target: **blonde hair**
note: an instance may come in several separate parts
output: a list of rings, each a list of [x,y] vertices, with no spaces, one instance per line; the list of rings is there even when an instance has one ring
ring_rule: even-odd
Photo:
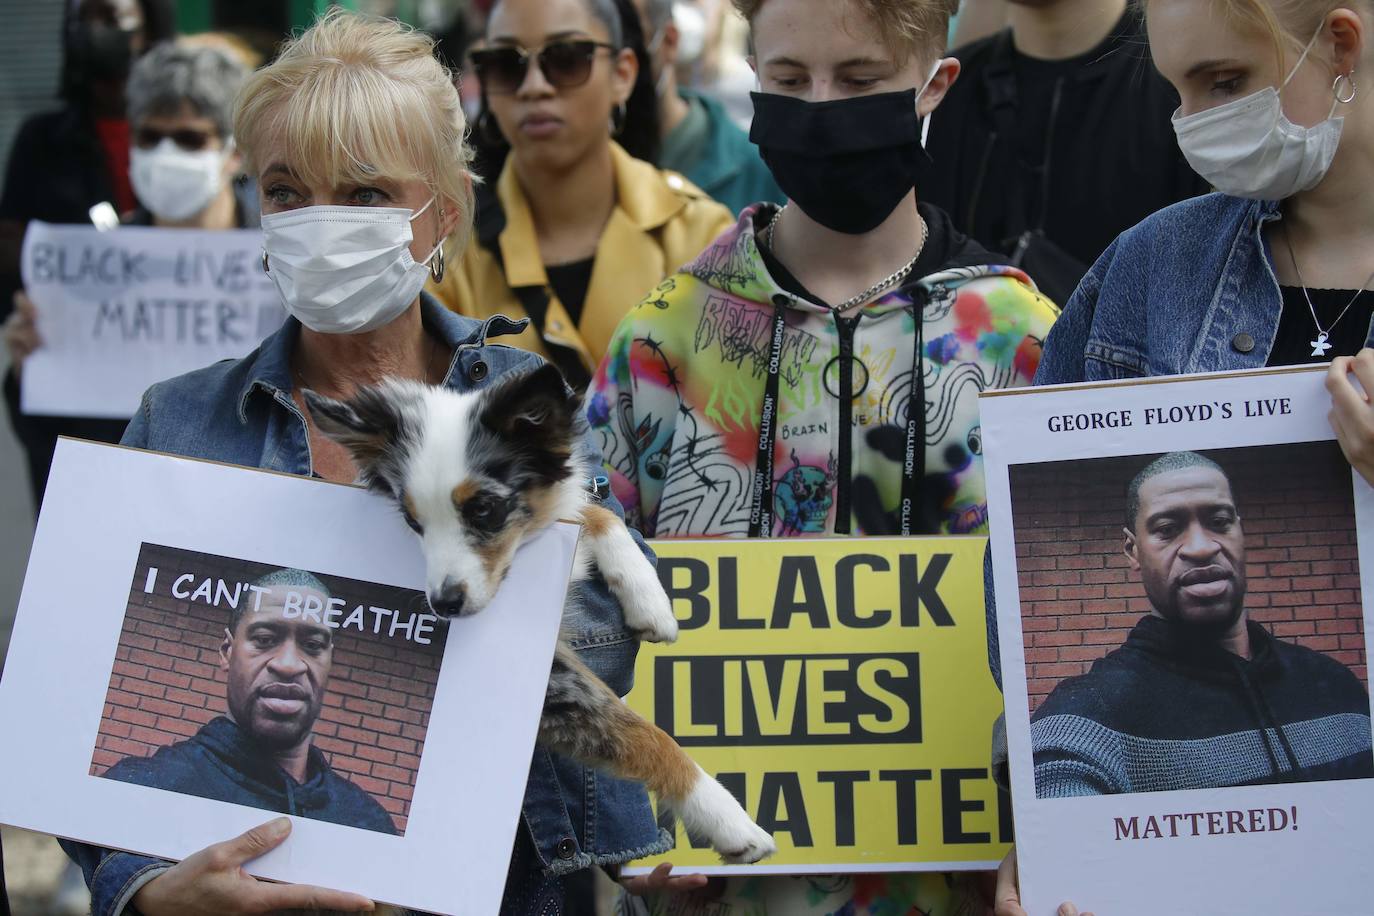
[[[1327,15],[1332,11],[1343,7],[1354,8],[1360,0],[1345,2],[1338,0],[1213,0],[1217,8],[1227,20],[1246,30],[1266,36],[1272,44],[1278,69],[1282,70],[1287,51],[1299,50],[1311,40]],[[1315,47],[1309,56],[1315,59],[1321,59]],[[1148,1],[1141,5],[1148,11]]]
[[[947,47],[950,18],[958,11],[960,0],[853,0],[854,4],[873,20],[884,44],[900,64],[915,56],[920,57],[923,52],[932,52],[937,56],[943,53]],[[767,0],[732,0],[734,7],[751,26],[755,15]]]
[[[275,62],[251,75],[240,94],[234,110],[234,136],[252,170],[262,167],[256,158],[266,137],[280,135],[293,168],[305,183],[333,185],[374,182],[380,177],[398,181],[421,180],[441,199],[458,208],[460,217],[453,236],[464,244],[472,225],[474,205],[468,169],[473,153],[465,141],[466,120],[451,75],[434,57],[432,38],[394,21],[333,9],[286,45]]]

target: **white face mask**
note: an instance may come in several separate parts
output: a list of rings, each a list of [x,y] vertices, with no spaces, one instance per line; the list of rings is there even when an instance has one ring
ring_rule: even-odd
[[[1331,165],[1342,133],[1343,118],[1333,118],[1335,100],[1326,119],[1312,127],[1297,126],[1283,114],[1279,91],[1271,86],[1232,102],[1185,117],[1175,114],[1172,120],[1180,149],[1192,168],[1219,191],[1234,196],[1266,200],[1281,200],[1319,184]],[[1289,84],[1320,34],[1318,30],[1279,89]]]
[[[438,245],[422,263],[415,262],[408,247],[413,237],[411,225],[433,202],[433,198],[419,210],[349,206],[312,206],[261,217],[267,268],[289,313],[315,332],[338,334],[364,333],[389,323],[411,306],[429,276],[428,262],[439,249]]]
[[[132,187],[140,202],[157,218],[168,221],[182,221],[201,213],[225,186],[224,164],[229,152],[229,146],[222,150],[208,149],[193,152],[181,149],[169,138],[164,138],[151,151],[135,147],[131,149],[129,172]]]

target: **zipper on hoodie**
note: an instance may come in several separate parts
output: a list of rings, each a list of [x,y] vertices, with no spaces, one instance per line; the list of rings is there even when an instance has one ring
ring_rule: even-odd
[[[855,330],[862,316],[860,312],[849,318],[835,315],[839,339],[839,407],[838,468],[835,499],[836,513],[834,530],[836,534],[849,534],[851,530],[851,478],[853,439],[853,363]]]

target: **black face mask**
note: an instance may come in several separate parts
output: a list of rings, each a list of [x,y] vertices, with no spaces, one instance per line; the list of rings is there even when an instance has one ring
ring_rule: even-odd
[[[929,158],[920,144],[920,129],[916,109],[917,91],[909,90],[812,103],[783,95],[753,92],[754,115],[750,136],[784,194],[812,219],[835,231],[850,234],[865,234],[880,225],[915,186]]]
[[[85,22],[76,22],[71,25],[67,38],[68,67],[81,82],[102,80],[107,81],[120,81],[127,77],[133,60],[132,47],[133,33],[107,25]]]

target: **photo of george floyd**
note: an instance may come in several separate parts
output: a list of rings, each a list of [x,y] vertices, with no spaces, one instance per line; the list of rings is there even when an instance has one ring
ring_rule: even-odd
[[[425,741],[447,630],[431,612],[422,592],[265,563],[143,543],[137,561],[89,771],[94,776],[403,837]]]
[[[1374,777],[1364,626],[1351,467],[1334,440],[1023,464],[1008,468],[1037,798],[1056,798]]]

